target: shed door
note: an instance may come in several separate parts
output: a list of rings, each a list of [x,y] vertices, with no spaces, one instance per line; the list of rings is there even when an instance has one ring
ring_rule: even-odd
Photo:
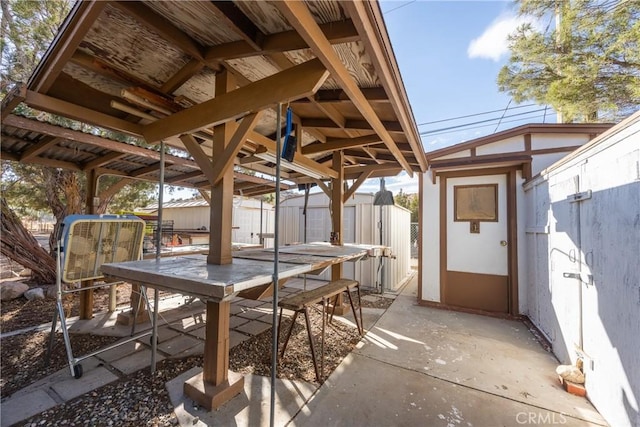
[[[448,178],[446,182],[446,278],[444,286],[444,302],[449,305],[494,312],[509,312],[508,242],[507,193],[507,178],[504,174],[483,176]]]

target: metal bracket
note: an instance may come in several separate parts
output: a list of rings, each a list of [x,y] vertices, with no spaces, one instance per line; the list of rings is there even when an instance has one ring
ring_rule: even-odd
[[[563,278],[569,278],[581,280],[579,281],[589,286],[594,284],[593,283],[593,275],[584,273],[574,273],[567,272],[563,273]]]

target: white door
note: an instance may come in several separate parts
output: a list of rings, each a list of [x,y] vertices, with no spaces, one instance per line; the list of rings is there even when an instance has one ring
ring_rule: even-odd
[[[495,312],[509,312],[508,252],[507,179],[505,174],[454,178],[447,178],[446,185],[446,274],[444,284],[444,302],[450,305]]]

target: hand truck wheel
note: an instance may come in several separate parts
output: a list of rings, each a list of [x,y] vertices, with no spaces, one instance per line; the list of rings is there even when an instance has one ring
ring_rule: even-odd
[[[76,364],[78,365],[74,365],[73,369],[74,373],[74,378],[77,379],[81,378],[83,374],[83,368],[81,364]]]

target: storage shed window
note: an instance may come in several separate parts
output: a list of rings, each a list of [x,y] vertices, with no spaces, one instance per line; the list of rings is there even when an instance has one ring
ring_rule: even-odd
[[[498,209],[497,202],[498,184],[483,184],[481,185],[476,185],[454,186],[454,189],[455,221],[477,221],[498,222]]]

